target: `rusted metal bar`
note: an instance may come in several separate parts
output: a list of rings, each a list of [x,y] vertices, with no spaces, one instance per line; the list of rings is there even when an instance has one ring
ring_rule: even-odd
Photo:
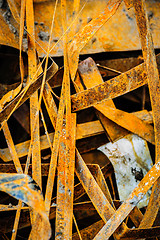
[[[51,199],[52,195],[53,187],[54,183],[55,173],[57,165],[57,160],[59,147],[60,139],[62,128],[64,114],[65,108],[65,82],[63,81],[61,92],[61,96],[59,106],[56,122],[56,126],[54,138],[53,142],[51,158],[47,184],[46,189],[45,200],[46,210],[48,215],[49,215]]]
[[[38,93],[39,92],[35,91],[30,98],[30,117],[31,137],[31,141],[33,141],[32,158],[32,164],[33,178],[38,184],[41,188],[42,183],[41,178],[41,159],[40,152],[39,131],[39,119],[38,98]],[[28,61],[29,67],[28,65],[29,75],[28,73],[29,78],[28,80],[29,82],[33,82],[36,77],[37,65],[36,53],[35,40],[30,37],[30,36],[35,34],[34,31],[34,20],[33,5],[33,1],[31,0],[26,0],[26,18],[27,30],[30,34],[28,37]]]
[[[66,239],[72,239],[72,232],[73,212],[73,207],[74,187],[74,179],[75,159],[75,146],[76,126],[76,114],[71,114],[71,118],[70,127],[68,130],[69,131],[68,136],[66,133],[66,138],[68,146],[68,150],[66,147],[66,158],[65,169],[66,179],[65,186],[66,190],[65,207],[65,233],[64,235]],[[67,126],[67,121],[66,123],[66,128]]]
[[[78,67],[78,70],[83,81],[82,88],[84,86],[88,88],[90,88],[102,83],[103,83],[103,80],[94,61],[93,62],[92,58],[87,58],[87,59],[81,62]],[[110,140],[113,141],[115,140],[128,134],[128,131],[123,128],[120,127],[115,124],[103,115],[101,112],[97,111],[96,112],[96,113]],[[111,100],[109,100],[103,104],[104,107],[108,106],[114,108],[115,108],[114,102]]]
[[[113,202],[108,191],[108,186],[106,186],[106,183],[104,178],[106,178],[112,174],[113,173],[113,169],[111,164],[109,163],[108,165],[104,166],[103,171],[104,175],[102,174],[102,170],[100,170],[99,165],[95,164],[88,164],[87,166],[92,174],[96,181],[98,180],[98,184],[101,189],[107,198],[110,202],[112,205],[113,203]],[[75,184],[74,193],[74,201],[76,201],[83,196],[86,192],[82,185],[79,182],[76,186]]]
[[[30,97],[30,121],[31,137],[31,141],[33,145],[32,150],[32,174],[33,178],[38,184],[40,188],[42,188],[41,167],[41,159],[40,144],[39,137],[40,139],[39,126],[39,112],[38,95],[38,91],[35,91]],[[35,39],[31,38],[31,35],[35,36],[34,25],[34,15],[33,4],[33,0],[26,0],[26,20],[27,30],[29,34],[28,37],[28,82],[31,83],[34,81],[34,78],[37,78],[37,61],[36,52]],[[42,218],[36,212],[31,210],[30,213],[32,228],[32,238],[35,238],[37,234],[37,223]],[[42,234],[42,238],[43,240],[43,236]]]
[[[101,75],[103,76],[101,77],[114,77],[118,75],[120,75],[120,73],[123,73],[135,67],[143,62],[142,59],[138,58],[133,58],[128,57],[130,58],[111,59],[104,60],[98,59],[96,62]],[[63,73],[64,68],[62,67],[61,67],[49,82],[49,83],[52,88],[56,88],[61,86],[62,85]],[[107,70],[108,68],[112,68],[113,70],[111,71]],[[107,65],[107,69],[105,69],[106,67]],[[119,74],[117,73],[115,72],[119,72]]]
[[[104,177],[101,170],[99,165],[97,164],[91,164],[92,166],[90,169],[91,172],[97,183],[103,192],[107,199],[113,207],[113,201],[109,190]],[[89,165],[88,166],[89,168]]]
[[[104,222],[108,221],[115,212],[114,208],[111,205],[98,185],[87,167],[80,155],[77,149],[76,151],[76,174],[84,188],[91,200],[97,211],[101,217]],[[120,230],[124,232],[127,231],[127,226],[123,223]],[[115,231],[115,236],[119,237],[117,236],[121,233],[118,232],[117,234]]]
[[[57,198],[56,219],[56,226],[55,239],[60,239],[58,238],[66,239],[70,239],[72,235],[72,229],[73,207],[73,201],[74,183],[74,179],[75,151],[75,140],[74,142],[75,136],[75,130],[76,122],[75,115],[73,115],[72,118],[72,122],[73,130],[72,135],[70,141],[70,157],[68,160],[66,157],[66,134],[65,127],[63,127],[60,146],[59,152],[58,171],[57,193]]]
[[[130,229],[125,233],[121,239],[134,239],[153,238],[153,237],[155,238],[160,236],[160,227],[152,227],[154,228],[138,229]],[[101,220],[80,231],[82,238],[85,239],[89,240],[93,239],[96,234],[97,232],[98,234],[98,229],[101,229],[105,223]],[[79,240],[78,235],[76,232],[74,235],[73,233],[73,240]]]
[[[72,95],[72,111],[77,111],[93,106],[93,105],[122,95],[140,87],[148,83],[147,80],[147,74],[146,72],[144,63],[143,63],[132,69],[104,83],[98,85],[82,92]],[[157,62],[159,62],[160,60],[160,55],[157,55]]]
[[[65,166],[66,156],[66,134],[65,136],[66,131],[65,128],[66,124],[64,122],[62,132],[60,143],[59,151],[58,170],[57,189],[57,195],[56,202],[57,206],[56,211],[56,222],[55,235],[55,239],[64,239],[65,231],[65,221],[67,221],[67,219],[65,219],[65,211],[66,189],[65,184],[66,186],[66,175],[65,170],[66,170]]]
[[[157,162],[160,157],[160,120],[159,116],[160,108],[160,84],[159,77],[154,48],[151,32],[148,19],[145,3],[143,0],[139,0],[137,1],[133,1],[133,4],[135,12],[137,23],[138,28],[141,41],[142,50],[144,59],[146,65],[146,69],[149,89],[151,101],[151,103],[153,111],[153,118],[155,133],[155,139],[156,143],[155,150],[156,151],[155,156],[155,162]],[[150,198],[150,200],[147,209],[141,224],[140,223],[140,228],[153,226],[152,225],[158,212],[157,204],[157,200],[159,200],[159,196],[160,194],[159,189],[160,179],[154,184],[153,189]]]
[[[150,143],[155,144],[154,131],[153,127],[150,125],[145,123],[135,116],[129,114],[129,113],[122,111],[118,109],[111,108],[101,104],[102,105],[98,104],[96,105],[96,109],[97,109],[107,117],[114,122],[115,122],[126,129],[132,132],[133,133],[137,134],[137,135],[145,140],[149,141]]]

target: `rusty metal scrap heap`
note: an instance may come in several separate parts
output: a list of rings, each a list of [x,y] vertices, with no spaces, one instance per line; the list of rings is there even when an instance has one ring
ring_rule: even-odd
[[[85,239],[133,239],[158,238],[160,234],[159,216],[160,136],[160,83],[159,79],[160,61],[160,25],[160,2],[151,0],[109,0],[75,1],[23,0],[1,0],[0,5],[0,57],[1,63],[0,72],[0,135],[1,139],[0,154],[0,239],[31,239],[35,240],[60,239]]]

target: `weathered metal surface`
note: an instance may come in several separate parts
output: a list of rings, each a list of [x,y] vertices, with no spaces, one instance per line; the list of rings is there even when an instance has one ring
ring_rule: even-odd
[[[94,105],[102,101],[108,100],[114,98],[115,98],[128,92],[138,88],[146,84],[147,84],[147,77],[145,68],[144,64],[142,64],[132,69],[127,72],[120,75],[102,84],[100,84],[96,86],[82,92],[72,95],[72,110],[74,111],[78,111]],[[158,55],[157,57],[158,67],[159,65],[160,55]]]
[[[83,81],[82,86],[85,86],[86,88],[90,88],[102,83],[103,83],[103,80],[94,61],[90,58],[88,58],[79,64],[78,69],[79,72],[82,80]],[[103,113],[96,111],[96,113],[110,140],[113,141],[128,134],[128,131],[120,127],[113,123],[114,122],[108,119],[109,118],[104,117]],[[114,102],[111,100],[110,100],[103,104],[100,104],[104,106],[104,107],[108,107],[115,108]]]
[[[159,89],[160,87],[158,70],[155,55],[153,42],[150,27],[146,10],[145,2],[142,0],[143,1],[139,1],[133,2],[133,4],[135,11],[137,23],[138,28],[141,41],[142,51],[145,63],[146,63],[146,68],[147,74],[148,84],[153,112],[153,118],[155,133],[155,139],[156,143],[155,150],[155,162],[159,161],[160,155],[160,130],[159,126],[160,122],[159,118],[160,106],[159,98],[160,94]],[[152,226],[153,222],[156,217],[158,210],[154,196],[156,190],[158,195],[159,191],[159,184],[160,180],[158,180],[155,184],[150,198],[150,202],[147,210],[141,225],[139,226],[142,227]],[[151,221],[148,221],[148,217],[150,217]]]
[[[151,158],[147,144],[148,143],[137,136],[132,134],[131,134],[113,143],[109,143],[105,145],[98,148],[98,150],[102,151],[109,158],[113,165],[115,172],[118,189],[120,198],[121,201],[125,201],[129,195],[134,189],[145,175],[151,168],[153,164]],[[138,207],[142,208],[143,207],[148,205],[149,197],[150,197],[150,193],[148,192],[144,198],[138,203]]]
[[[56,219],[56,228],[55,239],[70,239],[72,235],[72,228],[73,208],[73,199],[74,193],[73,195],[74,187],[74,182],[75,152],[75,132],[72,132],[71,141],[71,155],[69,161],[67,160],[66,155],[66,144],[65,127],[65,123],[64,126],[62,130],[62,134],[60,146],[60,152],[58,164],[58,172],[57,193],[57,198]],[[75,131],[76,116],[73,113],[73,119],[72,123],[74,127],[73,130]]]
[[[86,165],[80,155],[78,151],[76,151],[76,173],[80,181],[91,200],[97,211],[103,220],[105,222],[109,220],[114,213],[115,211],[114,209],[107,199],[99,186],[94,179]],[[126,225],[124,224],[122,224],[121,229],[124,229],[121,231],[125,232],[127,229]],[[119,233],[115,234],[116,235]]]
[[[159,29],[158,25],[160,5],[158,1],[146,0],[131,1],[111,0],[98,2],[94,0],[87,2],[77,0],[71,1],[62,0],[61,3],[47,1],[19,0],[10,0],[6,2],[0,1],[0,13],[2,24],[0,42],[6,37],[6,45],[12,45],[20,49],[19,56],[20,69],[16,76],[13,68],[13,76],[9,81],[6,74],[2,83],[12,84],[13,89],[2,85],[0,121],[5,136],[1,133],[2,145],[0,151],[1,160],[7,162],[13,160],[13,164],[0,164],[1,175],[7,172],[17,171],[32,175],[43,191],[46,199],[40,203],[32,197],[25,202],[32,206],[33,210],[28,207],[23,207],[22,200],[27,197],[30,191],[37,191],[29,187],[33,180],[28,176],[19,179],[19,174],[14,175],[18,180],[10,179],[11,174],[6,174],[4,179],[0,182],[0,189],[15,195],[20,201],[16,207],[17,201],[13,199],[13,209],[11,208],[12,198],[0,196],[0,211],[1,216],[0,231],[15,240],[18,229],[31,226],[31,232],[27,231],[29,239],[50,239],[50,227],[48,219],[50,218],[53,230],[52,238],[61,239],[94,239],[108,239],[112,234],[115,239],[135,239],[159,236],[159,226],[151,228],[154,222],[158,223],[159,189],[159,177],[160,173],[159,154],[159,82],[160,54],[156,59],[150,29],[151,25],[154,42],[159,48]],[[31,113],[29,117],[31,124],[31,138],[26,132],[22,130],[22,143],[15,145],[20,140],[15,138],[18,123],[11,118],[12,113],[29,98]],[[140,52],[115,52],[113,56],[104,54],[91,56],[96,60],[87,59],[78,65],[79,55],[92,52],[135,50],[140,49],[140,41],[142,45],[143,58],[139,56]],[[124,177],[132,175],[135,185],[130,187],[128,178],[125,182],[125,187],[119,191],[121,198],[125,194],[124,202],[117,201],[119,188],[118,175],[122,168]],[[147,209],[143,209],[143,214],[137,206],[152,186],[152,192]],[[51,66],[48,70],[49,56],[63,56],[64,67],[57,72],[58,66],[52,61]],[[106,144],[109,150],[106,155],[111,159],[112,165],[107,157],[98,150],[83,155],[86,162],[82,160],[81,154]],[[132,59],[136,55],[135,62],[122,67],[115,64],[124,64],[130,54]],[[146,141],[150,142],[150,151],[154,165],[151,169],[151,160]],[[22,43],[27,55],[23,64]],[[41,115],[43,125],[39,126],[39,111]],[[10,28],[6,34],[4,27],[7,23]],[[116,144],[116,165],[113,148]],[[17,212],[14,221],[11,209]],[[142,111],[131,113],[146,108],[153,112]],[[132,191],[130,195],[125,191],[128,187]],[[78,124],[76,126],[76,115],[70,111],[76,111]],[[21,164],[19,160],[22,156],[22,162],[26,160],[26,164]],[[124,159],[129,167],[124,169]],[[40,56],[44,56],[42,62],[38,61]],[[5,216],[6,212],[10,213],[11,218]],[[3,143],[3,139],[7,141],[8,147]],[[17,189],[23,193],[17,196]],[[76,228],[71,228],[73,220]],[[99,72],[95,62],[99,63]],[[126,136],[130,131],[132,137]],[[77,234],[73,234],[72,230],[76,230]],[[108,67],[106,59],[110,61]],[[40,132],[46,136],[39,136]],[[34,197],[39,199],[35,192]],[[8,234],[12,229],[12,235]],[[154,143],[156,148],[154,153]],[[6,222],[2,223],[3,218]]]
[[[126,73],[124,73],[112,79],[82,92],[72,95],[72,110],[74,111],[78,111],[92,106],[105,100],[109,100],[116,97],[120,96],[144,85],[147,84],[147,80],[146,73],[144,69],[144,64],[138,66],[131,70]]]
[[[113,18],[109,20],[108,24],[105,24],[103,28],[89,41],[82,51],[83,54],[89,53],[93,53],[109,51],[119,51],[136,50],[141,48],[137,30],[136,26],[136,22],[133,9],[127,10],[123,1],[120,7],[116,14]],[[52,20],[52,14],[54,10],[54,6],[51,1],[34,1],[35,15],[35,24],[37,47],[38,52],[40,57],[44,57],[47,50],[50,33],[50,28]],[[7,16],[8,10],[2,7],[1,9],[1,33],[0,44],[3,44],[18,48],[19,47],[18,38],[18,25],[12,16]],[[84,4],[86,4],[83,10],[77,19],[76,29],[73,24],[72,28],[77,32],[100,13],[103,12],[106,6],[106,1],[90,1],[86,3],[81,0],[79,8],[80,10]],[[158,26],[160,5],[158,1],[149,0],[146,1],[147,7],[147,11],[150,17],[150,23],[152,26],[152,32],[155,46],[157,49],[160,45],[158,34],[159,36],[159,30]],[[62,35],[60,2],[57,7],[54,29],[52,36],[52,46],[54,46]],[[67,2],[68,24],[70,25],[71,21],[75,18],[77,12],[73,14],[73,1]],[[63,45],[60,41],[51,52],[50,54],[56,56],[63,56]],[[20,1],[16,1],[16,7],[18,8],[18,12],[20,12]],[[27,50],[27,40],[25,36],[24,41],[24,49]],[[114,29],[114,34],[112,30],[112,29]]]

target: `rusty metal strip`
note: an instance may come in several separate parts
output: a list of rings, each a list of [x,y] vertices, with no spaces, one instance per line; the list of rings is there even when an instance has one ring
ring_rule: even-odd
[[[71,41],[68,46],[69,60],[69,65],[71,77],[74,82],[75,75],[78,67],[79,54],[82,49],[86,44],[93,36],[107,21],[107,20],[111,18],[117,10],[121,2],[121,0],[110,0],[105,8],[103,13],[102,13],[96,18],[91,21],[81,30],[77,33]]]
[[[65,220],[66,222],[65,215],[65,191],[66,193],[65,185],[66,185],[65,181],[66,181],[65,177],[66,173],[65,174],[66,167],[65,169],[66,153],[66,139],[65,128],[66,124],[62,124],[64,125],[62,131],[60,143],[59,150],[58,169],[57,189],[57,194],[56,205],[57,203],[56,212],[56,222],[55,235],[55,239],[64,239],[65,229]]]
[[[90,88],[102,83],[103,83],[103,80],[101,75],[96,64],[95,63],[92,58],[87,58],[87,59],[81,62],[78,66],[78,70],[83,81],[82,89],[84,85],[85,86],[88,88]],[[125,129],[118,126],[111,121],[102,114],[101,112],[97,111],[96,112],[96,113],[110,140],[113,141],[128,134],[128,130],[127,132]],[[102,105],[107,106],[114,108],[115,108],[115,106],[113,102],[113,100],[109,100]]]
[[[73,216],[74,224],[75,224],[78,236],[80,240],[82,240],[81,234],[79,230],[77,222],[74,215]],[[73,236],[72,234],[72,238],[73,240]]]
[[[153,238],[153,237],[155,238],[160,236],[160,228],[159,226],[157,227],[142,229],[130,229],[120,238],[123,239],[136,239]],[[104,225],[104,222],[101,220],[80,231],[82,238],[85,239],[89,240],[93,239],[96,234],[100,228],[101,229]],[[73,240],[79,240],[78,235],[76,232],[74,235],[73,233]]]
[[[143,64],[140,65],[132,69],[127,72],[120,75],[114,78],[96,86],[82,92],[72,95],[71,100],[72,98],[72,111],[78,111],[92,106],[95,104],[103,102],[101,101],[106,101],[122,95],[127,93],[140,87],[146,84],[147,84],[147,79],[146,72]]]
[[[74,187],[74,178],[75,160],[75,144],[76,126],[76,114],[72,114],[71,117],[71,123],[70,123],[72,131],[70,131],[69,137],[71,138],[67,139],[67,135],[66,134],[66,139],[68,143],[68,152],[66,147],[66,156],[65,171],[66,177],[65,175],[66,180],[65,185],[66,190],[65,213],[65,235],[64,233],[65,239],[71,239],[72,237],[72,229],[73,211],[73,205]]]
[[[92,202],[92,203],[104,222],[107,222],[115,212],[114,208],[112,207],[102,191],[95,180],[84,162],[79,153],[77,149],[76,152],[76,169],[75,169],[77,177],[78,177],[85,190],[90,198]],[[128,229],[126,225],[123,223],[121,227],[121,231],[125,232]],[[119,236],[120,232],[116,233],[115,232],[115,237],[118,234]]]
[[[31,137],[31,141],[33,141],[32,158],[32,164],[33,178],[38,184],[41,188],[42,183],[41,176],[41,157],[40,152],[39,131],[39,119],[38,98],[38,92],[36,91],[30,98],[30,121]],[[26,0],[26,19],[27,29],[30,35],[28,36],[28,67],[29,71],[28,75],[29,77],[28,82],[33,82],[34,81],[34,77],[36,77],[37,65],[36,52],[35,41],[29,36],[35,34],[34,31],[34,20],[33,5],[33,1],[31,0]]]
[[[63,132],[61,133],[65,135],[65,141],[66,145],[65,150],[65,194],[64,217],[65,224],[64,225],[64,229],[62,233],[64,237],[62,238],[67,239],[72,239],[72,232],[73,210],[73,199],[74,183],[74,179],[75,157],[75,145],[76,123],[76,115],[71,115],[70,83],[69,69],[68,62],[68,50],[67,48],[68,34],[65,34],[63,39],[64,49],[64,72],[63,79],[65,86],[65,95],[66,117],[66,125],[65,132],[61,131]],[[62,20],[63,33],[67,32],[67,16],[66,14],[67,4],[66,0],[61,0],[61,4]],[[59,237],[55,233],[56,239],[59,239]]]
[[[69,160],[67,157],[66,146],[67,141],[66,136],[66,131],[65,126],[63,127],[61,139],[59,152],[58,171],[57,196],[57,200],[56,217],[56,226],[55,239],[60,239],[58,238],[66,239],[70,239],[72,235],[72,229],[73,207],[73,198],[74,184],[74,180],[75,150],[75,129],[76,119],[74,114],[72,117],[72,122],[73,130],[72,135],[70,141],[70,156]],[[66,125],[66,123],[63,124]]]
[[[153,186],[152,191],[148,205],[146,210],[144,214],[144,216],[139,226],[139,228],[144,228],[151,227],[153,224],[155,220],[159,210],[160,196],[160,181],[158,178],[158,180]]]
[[[74,201],[76,201],[83,196],[86,192],[83,187],[79,182],[76,186],[75,184],[74,195]],[[104,166],[103,170],[102,168],[103,174],[103,175],[105,179],[113,173],[112,165],[109,163],[108,165]],[[93,164],[88,164],[87,166],[95,179],[97,178],[97,176],[94,170],[95,170],[95,168]],[[104,194],[106,193],[106,189],[104,188],[107,188],[103,186]],[[108,201],[110,198],[108,192],[107,194],[108,196]],[[101,185],[102,187],[102,184]],[[112,203],[112,200],[111,201]]]
[[[25,13],[26,5],[26,0],[22,0],[21,3],[20,18],[20,23],[19,38],[19,60],[20,70],[21,78],[21,82],[23,82],[24,76],[24,65],[22,55],[22,46],[23,42],[24,26]]]
[[[41,188],[42,188],[41,167],[41,154],[40,150],[39,131],[39,112],[38,95],[38,91],[35,91],[30,97],[30,127],[31,131],[32,153],[32,173],[33,179],[37,182],[40,187]],[[33,4],[33,0],[26,0],[26,21],[28,36],[28,82],[33,82],[35,77],[36,79],[37,77],[37,66],[36,49],[35,42],[34,38],[31,38],[32,35],[33,37],[35,33],[34,26],[34,15]],[[31,234],[34,235],[31,237],[35,238],[37,235],[37,224],[41,218],[36,212],[31,210],[30,213],[32,228]],[[43,240],[43,234],[41,237],[42,237]],[[39,220],[38,219],[39,216]]]
[[[133,5],[135,10],[136,18],[139,32],[141,40],[142,49],[145,63],[146,63],[146,68],[148,84],[150,93],[151,101],[153,112],[153,118],[155,130],[155,138],[157,146],[156,147],[156,159],[160,159],[159,158],[160,149],[159,151],[160,144],[159,146],[160,138],[160,132],[159,128],[160,122],[159,116],[160,108],[160,103],[159,99],[160,94],[159,90],[160,88],[159,75],[156,60],[153,43],[152,36],[150,30],[147,13],[145,5],[145,3],[143,0],[139,0],[137,1],[133,1]]]
[[[54,137],[52,149],[52,151],[50,163],[50,167],[49,171],[47,184],[46,189],[45,201],[46,209],[47,213],[49,214],[51,200],[53,188],[55,175],[56,168],[57,164],[57,160],[59,147],[61,133],[62,129],[63,119],[65,107],[65,89],[64,82],[63,82],[61,91],[61,95],[58,112],[56,123],[56,127]]]
[[[122,111],[118,109],[112,108],[102,104],[98,104],[96,105],[95,106],[97,110],[98,110],[111,120],[126,129],[136,134],[146,140],[153,144],[155,144],[154,134],[154,130],[152,126],[142,121],[138,118],[137,117],[126,112]]]
[[[99,165],[97,164],[91,164],[92,166],[93,167],[89,168],[91,172],[97,183],[103,192],[107,199],[113,207],[113,201],[109,190],[104,177]],[[88,165],[87,165],[88,167],[90,166]]]
[[[144,177],[138,185],[133,191],[128,198],[118,209],[115,213],[108,221],[98,234],[96,236],[94,239],[96,240],[103,239],[109,239],[109,238],[115,231],[123,221],[137,204],[143,197],[146,193],[152,186],[158,178],[160,175],[160,162],[157,162],[149,171]]]
[[[150,95],[152,108],[153,110],[153,118],[155,133],[155,139],[156,143],[155,152],[156,150],[155,157],[155,162],[157,162],[160,156],[160,120],[159,116],[160,108],[160,82],[159,77],[154,48],[151,32],[148,19],[145,3],[143,0],[139,0],[137,1],[133,1],[133,4],[135,12],[137,23],[138,28],[141,41],[142,50],[144,59],[146,66],[147,76]],[[158,212],[157,202],[159,199],[160,194],[159,189],[160,179],[154,184],[153,188],[148,206],[141,224],[140,223],[140,228],[149,227],[153,225],[155,219]]]
[[[128,216],[128,218],[130,218],[135,226],[136,227],[138,228],[140,224],[142,219],[143,219],[143,215],[139,208],[136,206],[135,206],[133,210],[132,210]],[[116,201],[113,201],[115,205],[116,209],[118,209],[123,202],[118,200],[114,200]],[[129,229],[128,230],[129,232]]]

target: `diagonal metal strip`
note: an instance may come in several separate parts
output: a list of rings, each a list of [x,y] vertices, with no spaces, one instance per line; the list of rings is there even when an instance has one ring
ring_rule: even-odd
[[[83,81],[82,88],[82,90],[84,85],[86,88],[90,88],[102,83],[103,83],[103,80],[101,75],[96,64],[93,60],[92,58],[87,58],[79,64],[78,69],[79,72],[82,80],[80,81]],[[119,138],[124,136],[128,134],[128,131],[114,123],[114,122],[105,117],[104,116],[100,111],[96,111],[96,114],[100,121],[110,140],[113,141],[117,140]],[[109,100],[103,104],[104,106],[109,107],[115,108],[115,106],[113,100]]]
[[[90,172],[82,158],[77,149],[76,150],[76,166],[75,170],[76,174],[84,188],[90,198],[92,202],[92,203],[103,220],[105,222],[107,222],[115,212],[114,208],[111,205],[107,199],[99,186]],[[119,231],[115,233],[115,237],[118,238],[122,233],[127,231],[127,226],[123,223],[121,226],[120,230],[117,230]]]
[[[103,102],[101,101],[106,101],[120,96],[138,88],[148,83],[147,78],[147,74],[146,72],[144,63],[143,63],[128,71],[114,78],[96,86],[82,92],[74,94],[71,98],[72,102],[72,110],[73,112],[78,111],[92,106],[95,104]],[[159,63],[160,61],[160,55],[157,55],[157,63]]]
[[[31,136],[31,140],[33,144],[32,155],[32,176],[33,178],[42,189],[41,163],[40,140],[39,123],[39,119],[38,98],[38,91],[35,91],[30,97],[30,122]],[[36,79],[37,73],[37,61],[36,52],[35,39],[32,39],[30,35],[33,35],[35,34],[34,23],[34,15],[33,4],[33,0],[26,0],[26,17],[27,31],[29,32],[28,41],[28,81],[29,83],[34,81],[34,76]],[[34,211],[30,209],[30,215],[32,227],[32,238],[36,238],[37,236],[37,223],[41,218],[41,216]],[[41,233],[41,236],[43,240],[43,233]]]
[[[147,12],[144,0],[136,0],[138,1],[133,1],[133,4],[135,12],[137,23],[139,33],[141,41],[142,51],[146,67],[147,76],[151,102],[153,114],[153,118],[155,134],[155,162],[157,162],[160,157],[160,119],[159,115],[160,109],[160,82],[156,60],[153,41],[149,23],[148,18]],[[160,195],[159,187],[160,183],[160,179],[158,179],[158,181],[154,184],[150,198],[150,200],[148,206],[141,224],[140,223],[140,228],[149,227],[153,225],[155,219],[158,212],[157,201],[159,205],[159,201]]]
[[[100,111],[102,113],[108,118],[122,127],[136,134],[140,137],[148,141],[153,144],[155,144],[154,133],[154,131],[153,126],[144,122],[137,117],[129,113],[122,111],[118,109],[112,108],[102,104],[100,104],[95,105],[96,109]]]

